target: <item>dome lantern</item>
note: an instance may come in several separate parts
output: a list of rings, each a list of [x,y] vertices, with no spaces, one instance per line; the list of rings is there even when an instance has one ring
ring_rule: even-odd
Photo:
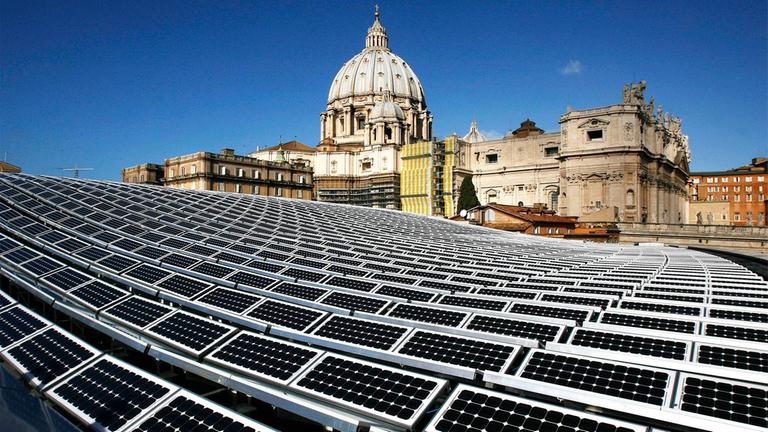
[[[366,49],[381,49],[388,50],[388,39],[385,28],[381,24],[379,20],[380,14],[378,6],[375,6],[374,21],[371,27],[369,27],[366,39]]]

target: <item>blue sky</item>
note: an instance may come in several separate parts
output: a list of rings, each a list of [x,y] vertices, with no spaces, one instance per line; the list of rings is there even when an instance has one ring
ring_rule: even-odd
[[[120,168],[202,150],[213,151],[230,146],[240,154],[293,138],[313,146],[319,141],[319,113],[324,109],[329,85],[340,66],[364,47],[364,35],[372,20],[373,2],[90,1],[7,1],[0,2],[0,154],[30,173],[60,175],[62,167],[94,167],[85,177],[118,179]],[[409,62],[423,84],[437,136],[466,132],[473,117],[483,131],[499,136],[529,116],[547,131],[558,130],[557,120],[569,104],[578,109],[608,105],[620,101],[623,83],[647,79],[647,95],[681,118],[693,152],[692,170],[709,170],[736,167],[768,152],[768,6],[766,1],[728,3],[700,1],[639,2],[624,0],[599,2],[379,2],[392,50]]]

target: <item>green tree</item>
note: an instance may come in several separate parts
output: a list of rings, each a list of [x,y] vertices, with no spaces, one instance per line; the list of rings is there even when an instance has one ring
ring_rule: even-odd
[[[480,203],[477,197],[475,189],[472,181],[472,177],[470,176],[464,178],[461,184],[459,193],[457,213],[463,210],[467,210],[480,205]]]

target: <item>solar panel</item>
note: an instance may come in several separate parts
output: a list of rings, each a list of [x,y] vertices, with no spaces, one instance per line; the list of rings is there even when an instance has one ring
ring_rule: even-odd
[[[249,332],[242,332],[234,338],[217,348],[206,357],[208,361],[233,369],[241,373],[286,384],[290,381],[306,366],[320,356],[322,352],[311,348],[270,338]]]
[[[307,286],[284,282],[281,282],[280,284],[271,289],[272,292],[302,299],[315,301],[327,292],[327,290]]]
[[[141,265],[126,272],[125,275],[137,280],[151,284],[153,284],[172,274],[171,272],[154,266],[149,264],[141,264]]]
[[[558,354],[533,349],[517,374],[520,378],[543,382],[646,404],[664,406],[673,378],[668,371],[594,359],[574,355]]]
[[[23,306],[17,305],[0,313],[0,348],[4,348],[50,325],[38,316]]]
[[[272,324],[276,326],[285,327],[298,330],[305,330],[324,317],[327,313],[271,299],[268,299],[258,304],[251,310],[246,313],[246,316],[264,322]]]
[[[413,321],[423,322],[453,327],[461,325],[469,314],[466,312],[435,308],[421,305],[398,303],[387,313],[387,316]]]
[[[251,294],[245,292],[221,287],[217,287],[196,299],[197,302],[239,314],[243,312],[263,299],[261,297]]]
[[[514,303],[508,312],[520,314],[543,316],[561,319],[571,320],[579,322],[588,320],[591,315],[590,311],[559,307],[547,306],[523,303]]]
[[[689,344],[685,342],[665,339],[658,337],[626,334],[582,328],[578,328],[573,331],[569,341],[571,345],[628,353],[678,360],[686,360],[689,349]]]
[[[267,288],[269,286],[275,282],[275,279],[270,278],[258,275],[253,273],[243,271],[239,271],[234,274],[226,278],[226,280],[233,282],[239,285],[245,285],[251,287],[263,289]]]
[[[173,274],[156,285],[161,289],[186,298],[190,298],[195,296],[213,286],[212,284],[177,274]]]
[[[694,334],[697,330],[696,322],[692,321],[639,315],[635,314],[631,315],[627,314],[610,312],[605,312],[600,315],[599,322],[607,324],[650,329],[672,332]]]
[[[587,413],[486,389],[471,387],[464,384],[459,384],[424,430],[430,432],[477,431],[524,431],[559,432],[571,431],[590,432],[645,432],[647,427],[594,414]]]
[[[128,296],[130,294],[126,291],[99,281],[93,281],[84,285],[69,292],[70,296],[79,302],[93,309],[100,309]]]
[[[28,272],[34,275],[39,277],[52,272],[63,267],[64,265],[50,258],[43,256],[37,258],[27,262],[21,266],[24,269]]]
[[[118,430],[134,419],[138,418],[177,389],[176,387],[160,381],[156,378],[134,367],[110,357],[105,357],[86,368],[81,370],[46,392],[47,396],[86,425],[95,428],[103,428],[107,430]]]
[[[193,394],[187,391],[181,390],[168,399],[157,406],[148,414],[127,430],[131,432],[169,432],[184,431],[207,432],[269,432],[274,430],[233,411],[214,404],[208,400]]]
[[[768,387],[737,381],[726,380],[719,378],[708,377],[689,374],[681,374],[680,381],[678,402],[680,410],[701,415],[764,428],[768,427]]]
[[[377,294],[417,301],[426,302],[430,302],[438,295],[435,293],[424,291],[384,285],[375,290]]]
[[[139,329],[141,329],[172,312],[173,308],[137,296],[133,296],[119,303],[104,310],[100,315],[111,319],[123,324]]]
[[[701,343],[696,345],[696,349],[694,359],[699,363],[738,369],[768,373],[768,351],[763,351],[755,349],[738,348]]]
[[[348,278],[338,276],[334,276],[324,282],[327,286],[328,285],[361,291],[370,292],[375,288],[377,284],[372,282]]]
[[[387,350],[392,349],[407,333],[409,329],[405,327],[356,318],[337,316],[333,316],[312,332],[313,335],[325,338],[378,349]]]
[[[123,271],[133,266],[139,262],[136,260],[132,259],[118,255],[113,255],[100,259],[96,263],[106,268],[118,273]]]
[[[191,268],[192,271],[216,278],[223,279],[234,272],[234,269],[215,264],[208,262],[201,262],[201,263]]]
[[[763,328],[728,325],[724,325],[709,323],[705,323],[702,333],[708,336],[718,337],[732,339],[746,340],[750,341],[768,343],[768,329]]]
[[[440,379],[404,371],[373,363],[329,354],[302,373],[290,386],[320,398],[330,400],[339,405],[397,424],[410,427],[418,420],[444,386],[446,382]]]
[[[547,341],[556,341],[564,331],[562,326],[533,322],[501,317],[476,314],[463,326],[470,330],[486,333],[497,334],[507,336]]]
[[[320,303],[326,304],[355,311],[360,311],[372,313],[378,313],[387,306],[390,302],[386,300],[341,292],[330,292],[329,294],[321,299]]]
[[[441,297],[438,301],[439,304],[444,304],[476,309],[501,311],[505,309],[509,306],[509,303],[505,301],[491,300],[472,297],[468,297],[449,295]]]
[[[4,360],[8,362],[33,386],[41,388],[100,354],[97,350],[54,327],[51,327],[15,345],[2,353]]]
[[[397,350],[399,354],[480,370],[500,372],[508,368],[518,351],[516,346],[507,344],[477,340],[439,333],[417,330],[405,340]]]
[[[145,332],[193,355],[199,355],[235,331],[234,327],[178,310],[177,312],[171,315],[163,318],[148,327]]]

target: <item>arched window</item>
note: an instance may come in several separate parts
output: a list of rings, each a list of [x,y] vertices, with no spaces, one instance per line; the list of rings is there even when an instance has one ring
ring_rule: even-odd
[[[626,196],[626,206],[635,206],[635,195],[634,191],[630,189],[630,190],[627,191]]]
[[[553,191],[549,193],[549,207],[552,211],[553,210],[557,211],[558,205],[558,193],[557,191]]]
[[[495,213],[493,209],[487,209],[485,212],[485,220],[488,222],[494,222],[495,220]]]

